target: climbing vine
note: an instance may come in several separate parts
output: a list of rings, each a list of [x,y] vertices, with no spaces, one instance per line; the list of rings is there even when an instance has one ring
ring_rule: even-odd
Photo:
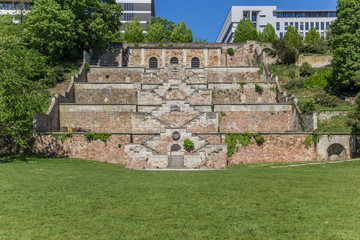
[[[240,89],[243,94],[244,92],[244,86],[247,84],[244,82],[238,82],[239,86],[240,84]]]
[[[100,140],[106,144],[107,144],[108,139],[109,139],[112,134],[104,132],[102,133],[85,133],[84,135],[87,140],[91,142],[92,141],[96,140]]]
[[[250,133],[246,132],[244,133],[230,133],[225,135],[225,142],[227,145],[228,150],[227,152],[228,158],[231,158],[235,152],[236,151],[234,150],[239,151],[237,144],[238,143],[245,147],[251,144],[251,140],[253,136],[256,142],[256,143],[260,145],[264,143],[265,141],[264,137],[259,133]]]
[[[51,133],[51,136],[55,138],[56,140],[60,140],[63,144],[67,138],[72,138],[73,134],[72,136],[72,133],[63,133],[65,134],[59,133]]]
[[[313,142],[315,145],[319,142],[320,136],[314,131],[305,138],[304,143],[304,144],[307,149],[312,146]]]

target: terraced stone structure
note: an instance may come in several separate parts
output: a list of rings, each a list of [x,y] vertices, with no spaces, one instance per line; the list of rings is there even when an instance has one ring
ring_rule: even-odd
[[[259,162],[258,154],[268,161],[283,161],[292,154],[296,155],[293,160],[314,160],[315,152],[313,148],[308,149],[301,143],[308,134],[302,133],[302,124],[296,109],[290,100],[279,100],[276,81],[261,69],[262,57],[261,52],[266,47],[255,42],[249,42],[245,44],[167,44],[163,45],[151,44],[115,44],[105,51],[85,56],[85,61],[91,64],[87,70],[85,62],[79,74],[74,79],[66,94],[55,99],[47,114],[35,117],[35,131],[40,132],[73,132],[73,137],[60,142],[48,136],[43,136],[37,142],[36,151],[44,153],[64,156],[79,157],[122,164],[130,168],[225,168],[229,159],[231,163],[252,162]],[[227,145],[224,140],[227,133],[261,132],[267,141],[266,149],[272,153],[264,151],[264,146],[254,145],[247,150],[241,146],[231,160],[227,157]],[[86,141],[83,132],[107,132],[113,134],[107,143]],[[188,138],[195,146],[191,149],[184,149],[184,142]],[[227,50],[233,47],[234,53],[231,57]],[[285,146],[284,141],[291,142],[290,146]]]

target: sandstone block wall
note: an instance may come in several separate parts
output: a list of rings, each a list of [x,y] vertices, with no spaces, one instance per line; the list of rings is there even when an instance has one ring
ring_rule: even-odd
[[[253,139],[253,143],[246,147],[244,147],[238,143],[237,147],[239,151],[235,151],[235,152],[231,159],[230,163],[233,164],[249,163],[272,162],[282,162],[305,161],[312,161],[316,159],[316,152],[314,146],[307,148],[305,146],[304,141],[308,134],[275,134],[267,135],[263,134],[266,142],[261,145],[257,145]]]
[[[327,66],[331,64],[333,60],[333,56],[324,56],[318,55],[308,56],[300,55],[296,63],[296,65],[300,66],[304,63],[307,62],[314,68],[319,68]]]
[[[75,100],[76,103],[87,104],[103,104],[107,103],[112,104],[138,104],[138,89],[132,84],[100,84],[102,85],[96,84],[75,84],[76,95]]]
[[[122,68],[118,68],[100,67],[102,68],[96,67],[92,67],[88,73],[87,74],[87,82],[92,83],[140,83],[141,81],[143,69],[141,68],[125,68],[127,69]]]
[[[66,105],[60,105],[60,128],[65,129],[70,129],[68,128],[76,129],[80,128],[85,131],[102,132],[120,132],[118,133],[130,132],[132,128],[132,112],[136,112],[136,106],[128,105],[127,106],[121,105],[76,105],[68,104]]]

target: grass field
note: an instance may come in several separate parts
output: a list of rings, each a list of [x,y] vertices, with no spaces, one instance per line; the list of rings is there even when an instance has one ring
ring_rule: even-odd
[[[159,172],[130,170],[114,165],[81,160],[1,155],[0,160],[0,226],[0,239],[166,239],[312,239],[360,239],[360,162],[355,162],[287,168],[270,168],[266,165],[243,165],[220,171],[182,172]]]

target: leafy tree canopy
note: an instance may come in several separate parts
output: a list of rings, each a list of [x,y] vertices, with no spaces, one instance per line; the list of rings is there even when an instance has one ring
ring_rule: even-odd
[[[173,31],[176,26],[176,24],[172,21],[170,21],[164,18],[160,17],[156,17],[152,16],[148,22],[147,20],[146,27],[148,30],[150,26],[154,24],[159,23],[165,28],[166,42],[170,42],[170,37]]]
[[[322,40],[321,39],[319,32],[317,32],[317,30],[313,27],[312,26],[310,30],[309,30],[308,34],[305,38],[304,43],[313,44],[315,44]]]
[[[208,43],[208,39],[204,39],[200,37],[195,37],[193,40],[194,43]]]
[[[250,19],[246,18],[243,18],[239,23],[236,29],[234,34],[234,38],[233,42],[245,42],[251,40],[258,40],[258,34],[256,30],[253,26],[253,24]]]
[[[166,28],[160,22],[156,22],[153,24],[149,25],[147,29],[147,33],[145,35],[145,41],[148,42],[155,42],[153,43],[162,42],[168,42],[167,34],[166,32]]]
[[[43,54],[49,57],[52,62],[63,61],[76,54],[76,47],[75,42],[76,38],[75,15],[69,10],[62,10],[61,6],[54,0],[37,0],[31,11],[27,15],[24,21],[24,29],[23,33],[25,40],[31,48],[39,50]]]
[[[283,39],[285,43],[285,46],[294,54],[295,58],[299,57],[298,56],[301,52],[303,47],[302,40],[302,36],[299,34],[297,29],[291,26],[289,26],[287,31],[285,34]],[[296,58],[295,60],[296,62]]]
[[[174,29],[170,37],[171,42],[176,43],[181,43],[192,42],[193,40],[193,34],[190,28],[187,28],[185,22],[183,21],[179,23],[178,23],[176,27]]]
[[[350,94],[359,92],[360,88],[360,24],[359,26],[360,18],[360,0],[338,0],[337,11],[338,17],[331,26],[331,36],[328,42],[334,56],[333,64],[333,72],[330,83],[331,87],[337,92],[343,94]]]
[[[274,27],[270,24],[268,23],[265,28],[264,28],[262,32],[259,33],[259,42],[263,42],[272,43],[274,41],[279,39],[275,31]]]
[[[124,40],[127,42],[143,42],[144,38],[143,29],[141,26],[140,21],[140,17],[135,17],[129,22],[125,23],[125,27]]]

